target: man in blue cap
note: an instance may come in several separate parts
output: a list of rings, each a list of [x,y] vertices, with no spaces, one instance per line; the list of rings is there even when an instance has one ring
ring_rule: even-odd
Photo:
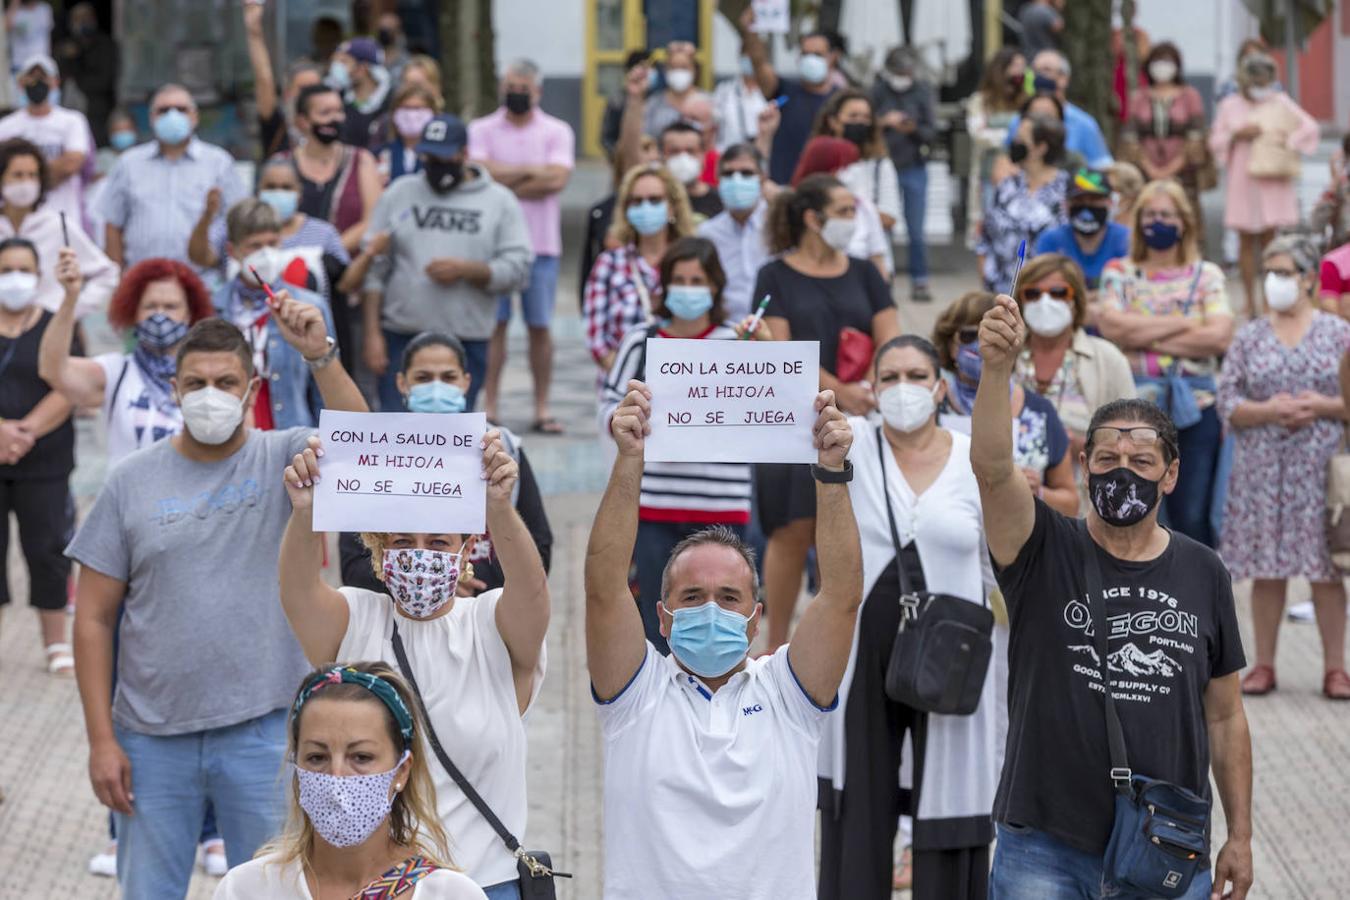
[[[342,138],[343,142],[371,150],[384,141],[378,125],[387,110],[393,85],[389,72],[383,64],[383,55],[377,43],[369,38],[355,38],[341,44],[335,52],[329,65],[327,81],[342,92],[346,113],[346,121]]]
[[[419,332],[435,331],[453,335],[464,344],[471,384],[466,396],[466,408],[471,411],[487,371],[488,345],[496,324],[497,296],[519,290],[527,283],[533,259],[530,238],[519,203],[511,190],[494,181],[484,166],[466,161],[467,129],[458,117],[446,113],[431,119],[415,149],[423,164],[422,176],[396,179],[375,206],[367,231],[372,246],[353,263],[369,265],[364,288],[364,362],[380,377],[379,396],[383,411],[399,411],[403,404],[394,379],[405,346]]]

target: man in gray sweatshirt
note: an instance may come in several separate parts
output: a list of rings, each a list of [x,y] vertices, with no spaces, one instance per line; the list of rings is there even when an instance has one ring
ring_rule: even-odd
[[[425,170],[396,179],[377,202],[367,230],[374,248],[384,247],[371,263],[364,285],[365,362],[379,378],[380,409],[397,412],[404,407],[394,379],[405,347],[416,334],[428,330],[448,333],[463,342],[472,383],[467,393],[467,409],[472,410],[487,369],[488,344],[496,323],[497,296],[521,289],[527,283],[533,258],[529,234],[517,199],[510,190],[494,181],[484,168],[466,162],[467,129],[457,116],[446,114],[435,116],[425,127],[416,149]]]

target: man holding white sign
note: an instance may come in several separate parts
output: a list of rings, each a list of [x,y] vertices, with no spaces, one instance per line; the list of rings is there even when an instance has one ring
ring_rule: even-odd
[[[834,709],[848,658],[862,590],[860,541],[847,486],[853,472],[846,459],[853,433],[829,390],[815,397],[814,438],[821,590],[803,615],[792,644],[764,658],[747,658],[762,610],[752,552],[725,529],[710,528],[679,543],[670,557],[663,579],[661,626],[673,652],[664,658],[646,640],[626,577],[636,534],[646,440],[651,432],[654,393],[635,380],[610,425],[619,453],[591,533],[585,568],[587,659],[605,742],[605,897],[614,900],[657,896],[673,900],[731,896],[744,900],[807,900],[815,897],[814,848],[817,749],[825,714]]]
[[[332,661],[381,660],[402,671],[424,704],[429,732],[434,732],[449,758],[509,830],[523,842],[526,819],[526,740],[523,719],[540,691],[545,670],[544,639],[551,611],[547,576],[533,539],[514,507],[512,494],[520,470],[495,429],[483,433],[484,415],[480,414],[374,414],[325,420],[324,437],[328,447],[321,479],[317,444],[296,455],[282,476],[294,509],[280,548],[281,603],[307,658],[316,666]],[[323,580],[321,546],[313,533],[317,523],[316,493],[342,479],[327,468],[341,441],[350,446],[358,434],[381,465],[405,457],[444,460],[444,466],[424,469],[432,475],[404,475],[397,465],[372,480],[362,474],[360,490],[328,495],[330,524],[360,529],[385,592],[331,587]],[[491,897],[516,896],[516,859],[440,763],[431,763],[439,817],[455,844],[455,860]],[[470,559],[478,534],[370,530],[399,509],[406,510],[406,528],[484,517],[505,577],[504,587],[473,596],[457,597],[458,583],[474,578]],[[413,497],[397,497],[383,510],[375,497],[408,486]],[[472,436],[473,470],[463,472],[463,437]],[[443,491],[417,492],[417,483],[458,486],[460,496]],[[380,481],[390,482],[390,491],[366,493]],[[468,481],[480,481],[471,501]]]

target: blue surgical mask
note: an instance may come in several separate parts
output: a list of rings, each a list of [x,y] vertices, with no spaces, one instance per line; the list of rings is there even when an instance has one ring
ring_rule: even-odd
[[[733,611],[724,609],[714,600],[700,606],[673,610],[669,645],[673,654],[689,671],[706,678],[715,678],[727,674],[746,657],[749,647],[748,626],[753,617],[748,618]]]
[[[724,206],[733,211],[742,211],[753,208],[759,201],[761,193],[760,177],[736,173],[724,176],[719,179],[718,192]]]
[[[829,74],[829,64],[825,57],[818,54],[804,54],[800,59],[798,69],[801,79],[808,84],[818,84],[824,82]]]
[[[1164,251],[1170,249],[1176,245],[1180,239],[1180,230],[1178,226],[1159,221],[1154,221],[1144,226],[1142,230],[1145,244],[1153,250]]]
[[[688,321],[697,320],[709,311],[713,304],[712,294],[708,286],[684,285],[672,285],[666,289],[664,301],[666,308],[676,318]]]
[[[126,131],[118,131],[111,134],[109,138],[110,145],[117,151],[123,151],[135,145],[137,138],[136,132]]]
[[[292,190],[269,190],[260,190],[258,199],[272,207],[282,223],[289,221],[294,215],[298,206],[299,192]]]
[[[411,412],[422,413],[463,413],[466,408],[466,397],[462,389],[456,385],[440,381],[432,381],[413,385],[407,399],[407,407]]]
[[[327,75],[328,82],[334,87],[340,90],[345,90],[351,86],[351,74],[347,65],[340,60],[333,60],[330,63]]]
[[[192,134],[192,124],[190,118],[184,113],[175,109],[170,109],[160,114],[153,122],[153,130],[156,137],[160,142],[171,146],[180,144],[187,140]]]
[[[667,204],[664,200],[656,202],[645,201],[629,206],[626,211],[627,220],[640,235],[648,236],[661,232],[669,223],[669,216]]]
[[[956,367],[959,374],[968,381],[972,383],[978,383],[982,373],[982,358],[979,352],[978,341],[973,341],[959,346],[956,361]]]

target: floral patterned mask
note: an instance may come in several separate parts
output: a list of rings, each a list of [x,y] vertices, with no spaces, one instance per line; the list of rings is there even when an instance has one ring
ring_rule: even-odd
[[[383,557],[383,573],[386,588],[402,613],[414,619],[429,618],[454,599],[461,570],[463,548],[457,552],[416,549],[385,549]]]

